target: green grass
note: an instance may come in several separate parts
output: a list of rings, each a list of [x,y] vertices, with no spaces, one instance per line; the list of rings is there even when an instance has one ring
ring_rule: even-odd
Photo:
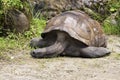
[[[103,24],[103,30],[104,30],[106,34],[113,35],[120,35],[120,12],[119,14],[120,11],[119,10],[113,13],[102,22]],[[113,10],[113,7],[112,8]]]
[[[105,33],[109,35],[120,35],[120,31],[119,27],[109,25],[108,23],[106,26],[105,24],[104,31]]]
[[[109,21],[105,21],[103,24],[103,29],[106,34],[111,35],[120,35],[120,23],[118,22],[119,23],[115,25],[110,23]]]
[[[27,31],[23,34],[17,34],[17,35],[12,33],[8,34],[10,35],[6,37],[0,37],[0,59],[4,59],[9,57],[6,56],[9,54],[17,54],[17,52],[19,52],[21,50],[30,50],[29,43],[32,38],[36,37],[40,37],[40,35],[44,28],[46,24],[46,20],[40,19],[33,19],[31,23],[31,26],[29,31]]]

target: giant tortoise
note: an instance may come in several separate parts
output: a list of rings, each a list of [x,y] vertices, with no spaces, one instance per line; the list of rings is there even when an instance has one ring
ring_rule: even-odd
[[[49,20],[44,31],[41,35],[42,39],[40,38],[33,38],[30,43],[30,46],[36,48],[38,48],[30,52],[32,57],[37,58],[47,58],[59,56],[59,55],[64,56],[78,57],[91,58],[96,58],[104,56],[110,54],[110,52],[106,47],[106,39],[105,35],[102,30],[102,28],[98,22],[90,18],[88,15],[81,11],[67,11],[60,14],[58,15]]]

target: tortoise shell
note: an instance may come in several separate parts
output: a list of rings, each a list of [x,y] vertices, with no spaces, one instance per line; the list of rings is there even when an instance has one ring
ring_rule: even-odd
[[[54,30],[63,31],[69,34],[69,36],[81,42],[82,42],[87,45],[90,46],[101,47],[99,46],[106,47],[106,39],[101,26],[98,22],[92,19],[85,13],[81,11],[66,11],[68,12],[63,12],[63,13],[56,16],[49,20],[44,31],[41,35],[43,38],[45,37],[47,33],[49,33]]]

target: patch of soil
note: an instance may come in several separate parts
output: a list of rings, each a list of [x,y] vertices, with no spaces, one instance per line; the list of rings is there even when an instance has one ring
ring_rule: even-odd
[[[112,51],[112,54],[106,57],[91,59],[85,58],[61,57],[46,59],[36,59],[32,58],[28,53],[30,52],[24,50],[19,53],[19,55],[13,55],[11,56],[11,60],[8,62],[1,61],[0,64],[0,80],[120,80],[120,43],[120,37],[114,36],[109,36],[108,44],[108,48]]]

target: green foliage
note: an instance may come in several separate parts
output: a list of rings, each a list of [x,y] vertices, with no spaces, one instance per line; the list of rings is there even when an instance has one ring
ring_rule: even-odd
[[[120,16],[118,20],[116,20],[115,24],[112,24],[110,20],[105,20],[103,24],[103,28],[106,34],[113,35],[120,35],[120,22],[119,24],[120,20]]]
[[[31,28],[30,30],[25,32],[24,35],[26,38],[30,38],[35,37],[41,36],[40,35],[44,28],[46,24],[46,20],[43,19],[33,18],[31,24],[31,25],[30,29]]]
[[[17,34],[17,35],[13,33],[8,33],[10,34],[6,37],[0,37],[0,59],[7,59],[5,58],[9,59],[11,58],[7,55],[12,54],[17,54],[19,51],[26,50],[30,51],[29,43],[32,38],[36,37],[40,37],[40,35],[44,28],[46,24],[46,20],[34,18],[31,23],[31,27],[29,31],[27,31],[23,34]]]
[[[110,11],[111,12],[116,12],[120,7],[120,0],[109,0],[108,5],[109,3]]]
[[[19,0],[2,0],[4,7],[5,10],[12,9],[22,9],[23,7],[23,5],[21,1]]]
[[[23,5],[21,1],[19,0],[0,0],[0,17],[3,13],[4,15],[6,11],[12,9],[23,9]]]
[[[104,30],[106,34],[112,35],[116,35],[120,34],[120,27],[113,25],[106,21],[104,24]]]
[[[108,8],[111,15],[112,16],[110,16],[105,20],[103,22],[103,28],[106,34],[115,35],[120,35],[120,0],[109,0],[107,5],[107,9]],[[111,17],[111,18],[110,19],[110,17]]]

